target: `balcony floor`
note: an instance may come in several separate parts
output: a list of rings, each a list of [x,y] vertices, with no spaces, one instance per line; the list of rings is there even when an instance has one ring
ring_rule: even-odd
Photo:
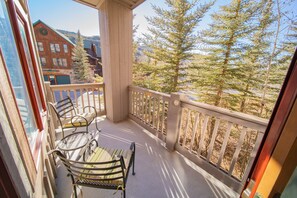
[[[239,197],[239,195],[209,174],[181,155],[176,152],[169,152],[162,146],[161,142],[156,139],[147,131],[130,120],[119,123],[113,123],[104,117],[99,117],[98,121],[102,130],[99,139],[99,145],[115,148],[124,148],[128,149],[131,142],[136,142],[136,154],[135,169],[136,175],[134,176],[130,173],[127,184],[126,191],[127,198],[215,198],[220,198]],[[71,197],[72,191],[71,179],[67,175],[65,167],[58,162],[56,185],[57,185],[57,198],[67,198]],[[121,191],[120,191],[82,187],[83,197],[92,198],[107,198],[111,197],[116,198],[121,197]],[[95,128],[94,124],[91,129]]]

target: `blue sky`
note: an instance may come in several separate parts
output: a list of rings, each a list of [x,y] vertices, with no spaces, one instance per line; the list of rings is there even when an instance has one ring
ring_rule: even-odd
[[[99,35],[99,26],[98,11],[94,9],[78,3],[71,0],[29,0],[29,7],[32,20],[33,23],[39,19],[56,29],[60,29],[77,32],[78,28],[82,35],[90,36],[95,35]],[[141,34],[146,32],[148,23],[146,21],[145,16],[153,16],[154,13],[151,7],[151,3],[157,5],[161,7],[165,7],[164,0],[147,0],[135,9],[133,13],[137,16],[134,19],[134,24],[139,26],[136,36],[141,36]],[[228,4],[232,0],[217,0],[215,4],[198,25],[204,30],[211,20],[210,14],[214,12],[218,11],[220,6]],[[294,1],[289,8],[293,11],[297,9],[297,0],[281,0],[286,3],[290,1]],[[208,0],[202,0],[201,3]]]
[[[71,0],[29,0],[29,7],[32,20],[33,23],[39,19],[46,23],[52,27],[58,29],[62,29],[76,32],[79,28],[83,35],[90,36],[99,34],[99,27],[98,12],[94,9],[78,3]],[[139,6],[133,11],[136,16],[134,19],[134,24],[139,26],[137,33],[137,36],[139,36],[146,31],[147,27],[145,16],[153,16],[154,13],[151,7],[151,3],[157,5],[161,7],[165,7],[164,0],[147,0]],[[219,0],[218,1],[213,8],[212,11],[217,9],[221,5],[227,4],[225,0]],[[210,18],[211,17],[206,17],[201,24],[206,25]]]

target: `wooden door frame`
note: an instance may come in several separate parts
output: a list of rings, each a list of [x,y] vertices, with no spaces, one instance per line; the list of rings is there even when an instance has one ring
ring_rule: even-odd
[[[248,178],[249,178],[245,186],[252,181],[254,182],[250,196],[250,197],[254,197],[255,193],[260,182],[263,176],[269,161],[271,157],[275,147],[278,141],[293,105],[296,97],[297,89],[297,50],[296,50],[293,57],[281,90],[269,122],[261,144]]]

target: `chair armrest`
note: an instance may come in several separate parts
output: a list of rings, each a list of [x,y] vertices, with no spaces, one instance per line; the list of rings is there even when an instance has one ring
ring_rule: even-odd
[[[79,117],[83,119],[84,119],[85,122],[88,123],[87,119],[84,117],[78,114],[71,117],[71,123],[74,127],[78,127],[74,125],[73,119],[77,117]],[[81,124],[79,125],[83,125],[81,123],[83,122],[79,122]]]
[[[93,153],[95,148],[99,146],[98,142],[97,140],[93,138],[94,139],[89,140],[89,141],[85,147],[80,151],[79,156],[83,156],[83,161],[86,161],[87,157]],[[95,142],[95,146],[94,144]]]
[[[96,115],[96,118],[98,116],[97,113],[97,111],[95,107],[93,106],[86,106],[82,109],[85,110],[87,108],[92,108],[94,111]]]

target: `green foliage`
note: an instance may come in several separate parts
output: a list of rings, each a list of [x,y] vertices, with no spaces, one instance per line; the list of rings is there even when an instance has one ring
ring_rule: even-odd
[[[195,83],[199,90],[204,90],[201,99],[216,106],[219,106],[227,108],[235,109],[239,101],[237,96],[242,90],[242,85],[241,80],[243,76],[239,69],[242,68],[242,53],[248,46],[248,45],[245,39],[253,33],[257,27],[253,23],[255,17],[259,11],[260,4],[254,1],[245,1],[233,0],[230,5],[224,6],[221,7],[220,11],[212,15],[213,22],[210,24],[210,28],[202,33],[201,38],[202,41],[206,47],[201,50],[206,54],[204,60],[204,65],[197,66],[197,69],[201,71],[199,77]]]
[[[97,74],[95,74],[94,78],[93,76],[93,81],[96,83],[103,83],[103,77],[102,77]]]
[[[87,53],[84,49],[83,40],[83,39],[81,36],[79,30],[78,33],[76,45],[73,50],[72,53],[73,66],[74,78],[78,83],[88,82],[92,82],[92,76],[90,67],[91,67],[88,60]]]
[[[192,51],[194,50],[197,39],[197,35],[194,34],[194,29],[197,27],[198,23],[214,2],[202,5],[198,5],[197,1],[190,2],[186,0],[175,0],[177,1],[166,0],[165,2],[168,7],[167,10],[153,5],[156,16],[147,18],[150,25],[148,33],[144,35],[143,44],[146,50],[144,52],[149,58],[154,65],[143,65],[145,71],[144,76],[156,80],[154,87],[159,86],[163,92],[175,92],[182,89],[187,68],[187,62],[191,59],[193,55]],[[141,64],[135,67],[141,67]]]
[[[272,0],[262,1],[261,4],[262,9],[259,17],[255,31],[251,35],[251,36],[248,40],[250,43],[242,55],[243,58],[242,63],[239,67],[237,72],[239,73],[241,82],[241,87],[240,94],[237,96],[240,102],[238,110],[245,113],[257,115],[259,114],[259,109],[262,107],[260,95],[259,93],[262,91],[262,84],[264,84],[263,78],[260,77],[266,74],[265,65],[266,61],[269,57],[269,47],[271,44],[270,40],[272,33],[269,29],[270,25],[275,21],[272,15],[272,10],[273,4]]]
[[[233,0],[227,5],[221,6],[219,11],[212,15],[212,21],[207,29],[203,31],[198,35],[194,35],[194,29],[212,4],[198,5],[196,0],[191,2],[184,0],[174,1],[166,0],[167,9],[153,6],[157,16],[147,18],[150,25],[148,33],[144,35],[141,45],[143,51],[139,51],[139,42],[134,44],[135,55],[133,69],[133,84],[147,88],[168,93],[172,92],[194,90],[197,94],[199,101],[229,109],[266,118],[270,116],[277,98],[291,58],[297,44],[297,23],[293,22],[286,40],[282,45],[283,40],[279,38],[282,24],[281,18],[285,13],[280,11],[279,1],[267,0]],[[200,44],[197,51],[196,43]]]

